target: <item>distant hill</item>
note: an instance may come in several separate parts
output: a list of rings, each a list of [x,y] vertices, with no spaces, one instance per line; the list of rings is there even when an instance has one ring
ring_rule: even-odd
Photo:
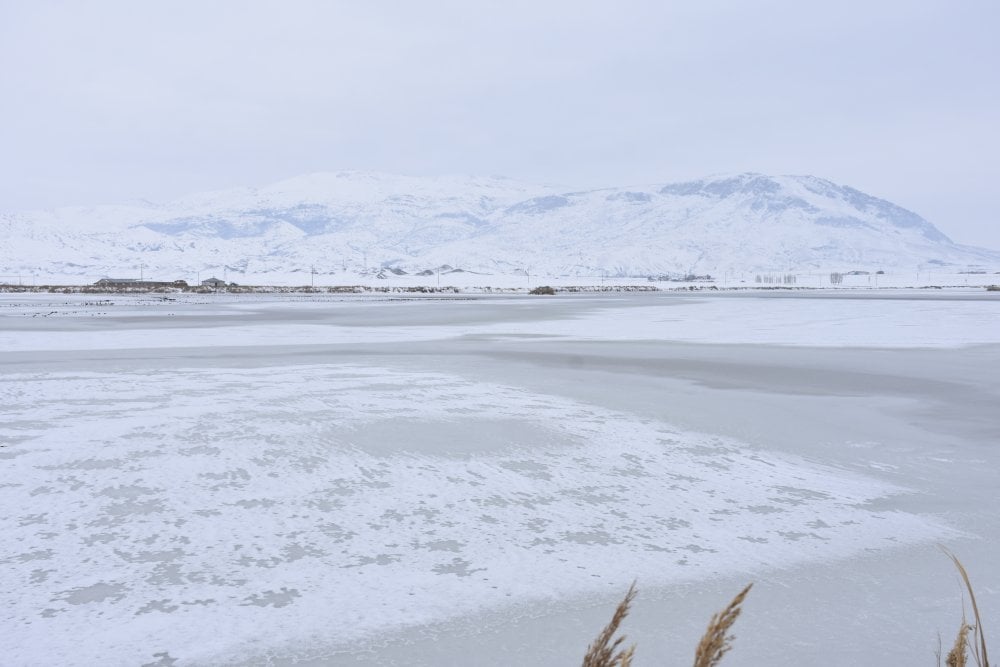
[[[143,264],[148,274],[174,278],[224,266],[236,277],[316,271],[320,273],[388,271],[413,274],[446,265],[470,271],[507,274],[528,271],[533,275],[637,275],[716,274],[726,271],[788,271],[936,269],[1000,269],[1000,252],[955,244],[932,224],[911,211],[863,192],[812,176],[771,176],[749,173],[678,183],[577,191],[498,178],[462,177],[419,178],[369,172],[336,172],[300,176],[259,189],[244,188],[195,195],[161,205],[147,203],[0,214],[0,274],[33,273],[66,276],[122,275]]]

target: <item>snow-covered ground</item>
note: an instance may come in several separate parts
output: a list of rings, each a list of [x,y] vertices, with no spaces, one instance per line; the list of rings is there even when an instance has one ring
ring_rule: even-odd
[[[783,640],[780,662],[824,665],[932,661],[936,630],[950,635],[960,617],[960,592],[936,542],[959,551],[979,585],[986,617],[999,618],[1000,582],[987,557],[1000,545],[1000,522],[991,510],[997,498],[1000,372],[1000,296],[975,289],[925,292],[573,295],[551,297],[399,298],[281,295],[183,295],[170,298],[0,294],[0,448],[3,545],[0,549],[0,656],[15,665],[260,664],[574,664],[634,577],[646,596],[628,630],[640,640],[640,664],[685,664],[708,615],[749,579],[758,581],[731,664],[762,664]],[[664,641],[666,627],[684,635]]]

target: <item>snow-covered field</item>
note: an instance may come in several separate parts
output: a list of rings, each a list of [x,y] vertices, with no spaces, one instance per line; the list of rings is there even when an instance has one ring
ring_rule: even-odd
[[[937,542],[958,551],[974,576],[986,618],[1000,618],[1000,577],[992,563],[1000,541],[999,499],[1000,295],[979,290],[790,293],[561,295],[556,297],[395,298],[282,295],[173,295],[169,298],[0,294],[0,527],[5,537],[0,552],[0,656],[11,665],[408,664],[574,664],[635,577],[644,596],[627,631],[640,640],[639,664],[685,664],[709,615],[748,580],[757,580],[730,664],[873,664],[932,663],[937,631],[950,636],[961,617],[960,591]]]

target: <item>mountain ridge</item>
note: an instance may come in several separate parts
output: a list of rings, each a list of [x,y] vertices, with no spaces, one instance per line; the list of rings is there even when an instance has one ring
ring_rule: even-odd
[[[242,187],[192,194],[164,204],[135,203],[0,214],[0,274],[37,272],[58,275],[111,275],[142,264],[160,271],[187,274],[222,266],[235,273],[262,275],[316,270],[321,273],[363,273],[383,268],[413,274],[445,264],[482,273],[529,271],[538,275],[657,275],[683,273],[714,273],[727,270],[774,271],[948,267],[959,269],[1000,266],[999,252],[957,244],[922,216],[888,201],[816,176],[773,176],[752,172],[718,175],[690,181],[577,190],[498,177],[462,176],[419,177],[356,171],[303,174],[259,188]]]

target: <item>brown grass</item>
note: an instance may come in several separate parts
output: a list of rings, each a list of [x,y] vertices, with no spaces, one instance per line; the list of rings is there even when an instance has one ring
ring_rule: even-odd
[[[948,656],[948,664],[951,665],[952,654],[958,646],[958,640],[964,637],[965,643],[972,648],[973,659],[978,667],[989,667],[986,642],[981,619],[974,591],[966,569],[956,556],[945,548],[941,547],[947,556],[952,560],[962,579],[969,596],[972,607],[975,625],[969,627],[964,618],[956,642],[956,646]],[[963,656],[961,662],[955,664],[964,665],[964,644],[961,651]],[[968,637],[971,630],[972,640]]]
[[[625,640],[625,635],[614,638],[622,622],[628,614],[632,603],[637,593],[634,581],[622,601],[618,605],[610,621],[589,647],[583,661],[583,667],[630,667],[635,650],[635,645],[625,648],[621,647]]]
[[[952,649],[947,655],[945,663],[947,667],[966,667],[967,663],[967,656],[968,634],[972,628],[965,621],[964,617]]]
[[[741,606],[753,585],[752,583],[746,586],[729,604],[724,610],[713,615],[706,631],[696,649],[694,667],[715,667],[732,647],[733,636],[729,631],[741,613]]]
[[[621,648],[626,639],[625,634],[615,638],[621,624],[628,614],[632,603],[637,594],[634,581],[624,598],[617,607],[611,620],[589,647],[583,661],[583,667],[629,667],[632,663],[636,647]],[[749,584],[734,598],[726,608],[712,617],[707,630],[696,649],[695,667],[715,667],[725,653],[731,649],[733,636],[728,632],[741,613],[741,606],[753,584]]]
[[[946,667],[968,667],[970,649],[973,663],[978,667],[989,667],[986,642],[979,610],[974,591],[966,569],[956,556],[945,548],[941,547],[954,564],[960,574],[971,603],[975,624],[969,624],[964,614],[954,643],[945,660]],[[615,636],[627,615],[637,594],[634,581],[622,601],[618,605],[610,621],[589,647],[583,661],[583,667],[630,667],[636,650],[635,644],[624,649],[625,635]],[[726,608],[712,616],[708,626],[696,649],[694,667],[717,667],[725,654],[731,650],[734,637],[730,631],[741,613],[743,603],[752,587],[752,582],[736,595]],[[939,648],[936,653],[939,666],[941,661],[940,639],[939,635]]]

